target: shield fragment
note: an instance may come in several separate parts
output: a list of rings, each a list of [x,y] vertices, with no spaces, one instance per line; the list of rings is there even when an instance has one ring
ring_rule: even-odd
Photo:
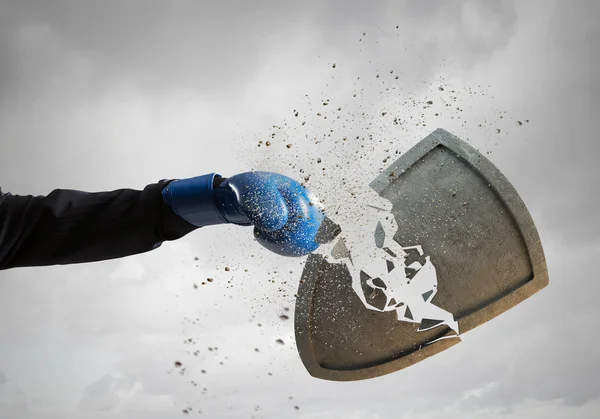
[[[371,183],[370,187],[393,204],[392,213],[398,225],[394,240],[401,245],[419,244],[437,271],[437,293],[423,293],[423,301],[431,302],[452,314],[462,334],[490,320],[525,300],[548,284],[548,274],[542,246],[534,223],[525,205],[511,184],[491,162],[468,144],[443,129],[437,129],[402,156]],[[295,330],[297,347],[303,363],[312,376],[326,380],[347,381],[367,379],[391,373],[412,365],[460,342],[453,330],[434,319],[422,319],[421,324],[399,321],[395,311],[375,311],[366,309],[352,288],[349,270],[345,265],[331,262],[320,255],[310,254],[307,260],[299,286],[295,314]],[[389,304],[383,296],[384,288],[371,281],[373,306]],[[326,227],[330,237],[339,233],[329,219]],[[406,306],[405,318],[413,315]]]

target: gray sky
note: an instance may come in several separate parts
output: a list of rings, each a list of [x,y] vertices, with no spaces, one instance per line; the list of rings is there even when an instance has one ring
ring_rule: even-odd
[[[284,1],[154,2],[0,1],[0,177],[3,190],[18,194],[46,194],[57,187],[95,191],[129,187],[140,189],[161,179],[193,176],[216,171],[226,176],[251,169],[276,170],[299,179],[310,174],[309,187],[335,205],[345,202],[334,190],[343,176],[360,185],[377,175],[384,153],[379,140],[403,152],[439,126],[459,136],[487,155],[507,176],[530,209],[544,245],[550,276],[549,287],[510,311],[463,336],[463,343],[405,370],[366,382],[334,383],[311,378],[304,370],[293,341],[293,322],[278,319],[285,307],[292,309],[303,260],[273,256],[254,243],[250,230],[235,226],[209,227],[144,255],[92,264],[9,270],[0,277],[0,418],[173,418],[188,406],[210,418],[443,418],[596,418],[600,409],[600,359],[595,324],[600,315],[595,262],[600,255],[598,200],[600,170],[596,162],[600,147],[592,131],[599,109],[599,2],[593,1],[342,2]],[[372,134],[374,139],[350,143],[343,152],[334,141]],[[353,166],[338,171],[334,164],[356,152]],[[319,175],[315,157],[322,157],[329,176]],[[173,361],[182,361],[186,373],[174,372]],[[256,147],[259,140],[272,140],[272,147]],[[216,282],[193,289],[210,275]],[[425,100],[434,100],[432,108],[422,109]],[[326,114],[321,101],[330,100]]]

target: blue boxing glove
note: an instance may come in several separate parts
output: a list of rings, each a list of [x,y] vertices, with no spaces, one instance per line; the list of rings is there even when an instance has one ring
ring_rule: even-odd
[[[229,223],[245,226],[253,225],[255,237],[259,243],[271,251],[284,256],[302,256],[316,250],[319,245],[315,239],[324,217],[324,212],[311,192],[296,181],[283,175],[267,172],[246,172],[225,179],[214,173],[197,177],[173,181],[162,190],[163,201],[181,218],[197,227]]]

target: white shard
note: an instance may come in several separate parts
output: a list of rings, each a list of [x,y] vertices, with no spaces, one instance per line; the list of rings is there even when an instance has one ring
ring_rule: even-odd
[[[369,187],[364,190],[353,193],[355,201],[346,207],[338,209],[333,221],[341,227],[341,234],[329,244],[321,245],[317,251],[331,262],[331,256],[337,263],[345,263],[352,277],[352,286],[357,295],[367,309],[383,312],[395,310],[399,321],[421,324],[425,320],[433,326],[418,329],[422,331],[445,325],[459,334],[458,324],[451,313],[433,304],[432,300],[437,292],[438,284],[436,270],[429,257],[425,255],[420,245],[402,246],[393,239],[398,228],[395,218],[391,212],[392,206],[391,202],[380,196]],[[380,309],[367,302],[376,290],[383,292],[386,297],[386,305]],[[407,251],[415,250],[425,259],[425,263],[414,262],[406,266]],[[361,284],[361,272],[370,278],[365,282],[373,290],[366,295]],[[407,275],[406,267],[416,272],[410,280]],[[378,278],[384,283],[385,287],[377,286],[373,281]],[[389,271],[387,261],[391,261],[395,267]]]

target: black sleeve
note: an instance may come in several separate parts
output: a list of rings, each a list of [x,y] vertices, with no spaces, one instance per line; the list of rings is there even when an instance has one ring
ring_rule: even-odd
[[[57,189],[46,196],[17,196],[0,192],[0,271],[16,267],[59,265],[98,261],[123,257],[146,252],[157,248],[162,242],[179,239],[197,228],[178,217],[163,201],[160,191],[173,180],[162,180],[157,183],[146,186],[143,191],[129,189],[92,193],[73,190]]]

